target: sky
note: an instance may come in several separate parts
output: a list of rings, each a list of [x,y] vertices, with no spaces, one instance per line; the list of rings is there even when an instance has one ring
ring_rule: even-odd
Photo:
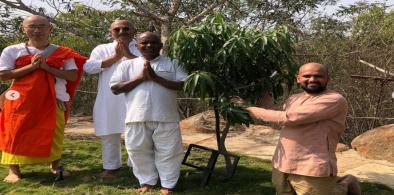
[[[342,5],[343,6],[347,6],[353,4],[357,2],[364,1],[362,2],[378,3],[382,3],[386,2],[386,5],[393,7],[394,5],[394,0],[339,0],[336,5],[330,6],[320,7],[319,10],[326,13],[328,15],[329,15],[333,14],[336,10],[337,9]]]
[[[326,13],[326,15],[330,15],[334,13],[337,8],[341,5],[345,6],[353,4],[356,2],[362,1],[367,2],[379,2],[381,3],[386,2],[386,6],[387,5],[394,7],[394,0],[339,0],[336,5],[330,6],[321,7],[318,9],[322,12]],[[102,1],[96,0],[77,0],[74,2],[81,2],[87,5],[92,6],[93,6],[98,9],[106,9],[108,8],[101,3],[100,2]],[[43,3],[42,2],[41,0],[40,0],[21,0],[29,5],[37,6]],[[20,14],[23,15],[27,15],[25,14]],[[51,8],[46,8],[49,9]]]

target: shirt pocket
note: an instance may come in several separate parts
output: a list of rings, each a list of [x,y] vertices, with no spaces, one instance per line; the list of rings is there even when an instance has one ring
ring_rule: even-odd
[[[157,75],[168,80],[175,80],[175,73],[172,68],[172,67],[167,64],[164,66],[162,66],[158,67],[156,71],[155,72]]]

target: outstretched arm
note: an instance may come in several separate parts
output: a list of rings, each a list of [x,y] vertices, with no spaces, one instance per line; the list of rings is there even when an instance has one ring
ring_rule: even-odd
[[[286,109],[285,111],[279,111],[267,109],[256,107],[248,107],[247,109],[253,118],[254,118],[268,122],[278,123],[279,124],[289,126],[295,126],[332,118],[337,115],[342,113],[346,113],[347,107],[347,103],[345,99],[341,96],[336,94],[331,94],[320,97],[319,99],[312,102],[308,102],[298,103],[290,109]]]

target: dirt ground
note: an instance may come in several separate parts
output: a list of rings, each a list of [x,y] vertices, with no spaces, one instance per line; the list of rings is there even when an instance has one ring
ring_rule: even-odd
[[[236,131],[230,132],[226,141],[226,146],[229,151],[259,158],[267,160],[271,160],[279,135],[279,131],[268,127],[253,125],[243,131]],[[359,178],[360,180],[381,183],[394,188],[394,164],[387,161],[366,159],[358,155],[356,151],[351,149],[343,152],[337,152],[339,175],[352,174]],[[94,129],[92,121],[92,117],[88,116],[72,117],[69,120],[65,131],[66,137],[77,138],[96,138],[94,135]],[[214,132],[193,132],[185,130],[182,130],[182,138],[184,144],[190,144],[192,143],[212,148],[216,148],[216,140]]]

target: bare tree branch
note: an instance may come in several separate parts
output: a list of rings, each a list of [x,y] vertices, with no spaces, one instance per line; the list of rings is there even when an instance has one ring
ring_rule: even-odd
[[[160,17],[152,13],[151,12],[144,8],[143,3],[139,3],[134,0],[128,0],[131,4],[135,6],[137,9],[143,11],[141,12],[144,12],[139,14],[145,17],[152,18],[150,19],[157,20],[163,22],[163,21],[162,17]]]
[[[64,23],[62,23],[56,20],[55,17],[52,17],[41,12],[37,11],[33,8],[29,6],[28,6],[20,0],[17,0],[17,2],[13,2],[5,0],[0,0],[0,2],[1,2],[14,9],[16,9],[27,12],[33,15],[39,15],[47,18],[49,21],[50,22],[54,24],[60,28],[76,36],[80,36],[80,33],[73,28],[72,26],[68,25],[64,25]]]
[[[178,11],[181,4],[181,0],[174,0],[171,5],[169,11],[167,12],[168,16],[170,16],[172,18],[175,16]]]
[[[218,7],[223,5],[229,1],[227,0],[223,0],[219,3],[215,4],[211,4],[208,8],[204,10],[200,13],[195,16],[187,21],[186,24],[189,25],[190,25],[202,19],[205,15],[209,14],[212,10]]]
[[[159,7],[159,8],[161,12],[165,12],[169,9],[166,9],[166,7],[164,7],[160,1],[156,0],[148,0],[153,4],[158,7]]]
[[[0,0],[0,2],[1,2],[14,9],[18,9],[35,15],[39,15],[49,18],[51,17],[47,16],[44,14],[33,9],[25,4],[20,0],[17,0],[16,3],[11,1],[4,0]]]

